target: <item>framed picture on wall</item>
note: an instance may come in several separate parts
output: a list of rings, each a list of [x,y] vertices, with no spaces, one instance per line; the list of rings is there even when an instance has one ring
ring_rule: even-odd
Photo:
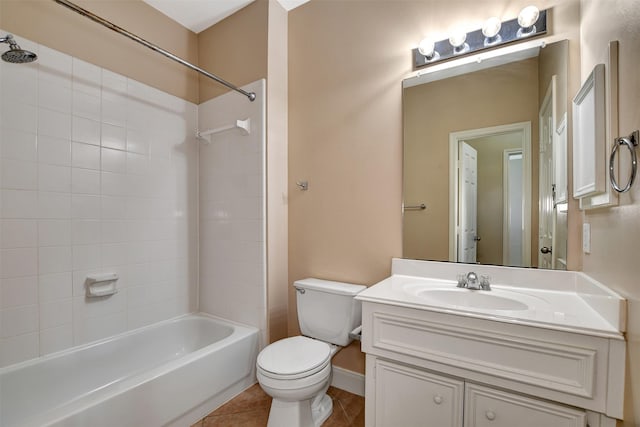
[[[605,114],[605,64],[597,64],[573,100],[573,197],[578,199],[605,191],[606,183],[606,156],[605,151],[606,143]]]

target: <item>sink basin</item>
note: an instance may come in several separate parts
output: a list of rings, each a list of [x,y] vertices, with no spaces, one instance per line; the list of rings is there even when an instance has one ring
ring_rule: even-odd
[[[425,304],[433,306],[455,307],[465,309],[488,311],[522,311],[547,308],[548,302],[542,299],[517,290],[504,289],[503,287],[493,287],[491,291],[481,290],[472,290],[456,287],[454,282],[448,282],[428,280],[417,282],[409,282],[402,285],[403,291]]]
[[[476,291],[465,289],[453,288],[455,289],[425,289],[419,290],[414,294],[421,298],[438,305],[443,305],[494,310],[501,310],[518,311],[530,309],[528,305],[522,302],[508,296],[501,296],[495,291]]]

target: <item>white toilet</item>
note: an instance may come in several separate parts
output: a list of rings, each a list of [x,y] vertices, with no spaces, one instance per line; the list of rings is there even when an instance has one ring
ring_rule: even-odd
[[[332,414],[332,399],[326,394],[331,378],[331,359],[341,346],[348,345],[352,340],[348,334],[361,324],[361,304],[353,297],[364,290],[365,286],[309,278],[294,282],[297,295],[297,310],[300,328],[304,336],[299,336],[283,339],[269,345],[260,352],[257,359],[257,378],[263,390],[273,398],[267,427],[318,427]]]

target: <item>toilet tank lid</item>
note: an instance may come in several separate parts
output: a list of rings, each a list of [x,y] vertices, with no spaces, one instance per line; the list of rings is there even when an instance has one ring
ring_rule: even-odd
[[[314,278],[306,278],[308,279],[299,280],[294,282],[295,289],[305,289],[314,290],[337,294],[354,296],[366,289],[366,286],[340,282],[325,280]]]

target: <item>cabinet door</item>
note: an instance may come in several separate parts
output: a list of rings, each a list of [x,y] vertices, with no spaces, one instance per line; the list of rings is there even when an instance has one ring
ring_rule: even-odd
[[[465,402],[464,427],[582,427],[586,426],[586,413],[582,411],[548,402],[517,395],[473,384],[466,383]]]
[[[375,427],[382,427],[462,427],[462,402],[464,386],[463,382],[455,379],[444,377],[383,360],[376,360],[375,373]]]

